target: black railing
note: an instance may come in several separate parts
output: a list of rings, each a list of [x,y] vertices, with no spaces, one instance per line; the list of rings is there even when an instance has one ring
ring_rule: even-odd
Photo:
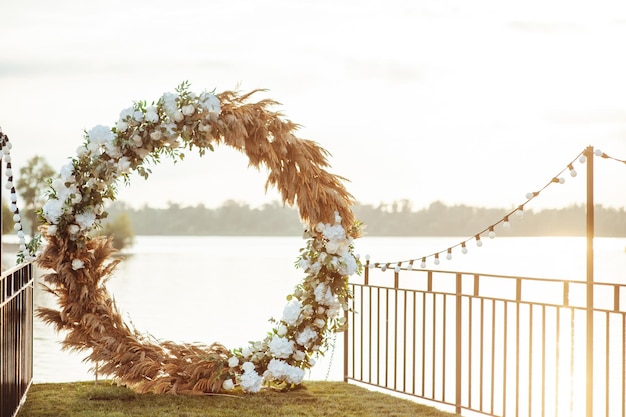
[[[33,372],[33,300],[34,282],[33,267],[32,263],[26,263],[4,272],[0,280],[0,417],[11,417],[16,415],[32,382]]]

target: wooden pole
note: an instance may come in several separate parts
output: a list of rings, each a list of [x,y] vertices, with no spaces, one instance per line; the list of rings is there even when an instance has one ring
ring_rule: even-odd
[[[586,255],[586,276],[587,280],[586,309],[586,417],[593,417],[593,364],[594,342],[593,310],[594,298],[594,251],[593,247],[594,233],[594,178],[593,174],[594,168],[594,151],[592,145],[586,148],[585,153],[587,160],[587,190],[586,213],[586,242],[587,246]]]

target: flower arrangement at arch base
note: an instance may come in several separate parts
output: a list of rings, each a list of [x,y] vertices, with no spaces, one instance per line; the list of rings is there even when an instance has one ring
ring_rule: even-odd
[[[45,244],[38,248],[22,248],[21,258],[35,258],[39,266],[46,269],[45,287],[58,298],[59,309],[39,308],[38,315],[65,334],[63,348],[89,352],[87,359],[98,364],[98,373],[112,376],[140,392],[171,393],[204,393],[239,388],[248,393],[258,392],[263,385],[288,388],[301,383],[307,369],[314,365],[316,356],[328,349],[328,336],[345,328],[344,314],[349,302],[348,276],[361,271],[361,264],[353,252],[353,240],[360,235],[360,227],[351,210],[354,200],[344,187],[342,178],[328,172],[327,151],[314,142],[295,137],[296,125],[270,109],[276,102],[267,99],[249,104],[250,95],[233,92],[194,94],[185,82],[173,93],[166,93],[155,103],[138,102],[121,113],[115,127],[97,126],[85,133],[84,142],[70,162],[61,169],[60,177],[51,181],[48,200],[40,211],[44,225],[42,229]],[[106,214],[105,200],[115,200],[117,183],[122,180],[129,184],[129,174],[134,171],[147,178],[151,172],[147,165],[158,163],[162,155],[183,160],[184,150],[196,147],[201,155],[221,143],[245,153],[254,168],[264,167],[269,172],[266,187],[276,186],[285,204],[297,205],[305,230],[306,243],[295,264],[304,271],[305,277],[288,299],[281,319],[271,319],[273,326],[264,339],[242,348],[230,350],[220,344],[203,345],[158,341],[144,335],[124,322],[104,283],[120,260],[112,257],[111,239],[92,235]]]

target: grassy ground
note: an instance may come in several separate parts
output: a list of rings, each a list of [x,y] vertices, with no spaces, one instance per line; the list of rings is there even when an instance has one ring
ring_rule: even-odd
[[[80,417],[197,417],[201,416],[238,417],[264,417],[269,416],[314,417],[330,416],[343,417],[378,417],[382,416],[395,417],[405,416],[428,417],[445,417],[454,415],[411,402],[341,382],[309,382],[301,389],[288,392],[265,391],[254,395],[248,395],[241,393],[235,395],[181,396],[142,394],[135,394],[133,391],[104,382],[96,386],[91,382],[52,384],[36,384],[31,387],[26,402],[17,417]]]

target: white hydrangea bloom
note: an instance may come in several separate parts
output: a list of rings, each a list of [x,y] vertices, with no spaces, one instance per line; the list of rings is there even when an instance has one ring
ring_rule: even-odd
[[[63,201],[56,199],[49,199],[44,205],[42,209],[43,210],[43,214],[47,222],[51,224],[57,224],[60,218],[64,212],[64,205]]]
[[[63,181],[68,182],[74,182],[75,180],[73,173],[74,168],[72,162],[68,162],[68,163],[62,166],[60,172],[61,177]]]
[[[155,106],[150,106],[146,108],[145,119],[148,122],[153,123],[158,122],[159,118],[157,110]]]
[[[231,390],[234,388],[234,384],[232,380],[230,379],[228,379],[223,382],[222,388],[227,391]]]
[[[302,309],[302,305],[300,301],[296,299],[292,299],[285,307],[283,311],[283,321],[289,325],[292,326],[296,324],[299,317]]]
[[[269,344],[269,348],[270,352],[274,357],[281,358],[287,358],[293,354],[294,348],[294,342],[290,340],[285,337],[280,337],[276,336],[272,338]]]
[[[248,370],[243,373],[240,378],[240,386],[245,392],[256,393],[260,391],[263,379],[253,368],[252,370]]]
[[[311,345],[309,344],[316,339],[318,335],[318,333],[310,327],[306,327],[304,330],[297,334],[296,341],[299,345],[307,347]]]
[[[96,214],[91,210],[86,211],[81,213],[76,214],[76,222],[82,230],[87,230],[91,228],[95,222],[96,218]]]
[[[304,378],[304,370],[290,365],[282,360],[272,359],[269,363],[266,371],[265,371],[263,376],[265,380],[279,380],[294,384],[300,384]]]

